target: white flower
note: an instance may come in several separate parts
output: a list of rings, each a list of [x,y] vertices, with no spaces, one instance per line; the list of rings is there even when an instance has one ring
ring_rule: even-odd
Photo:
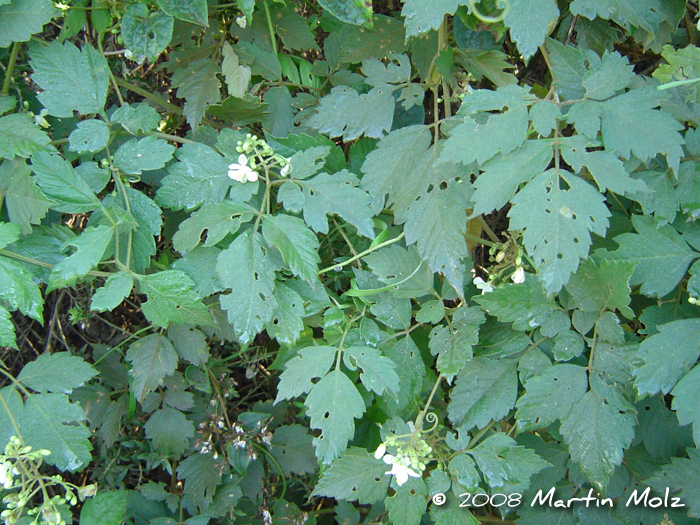
[[[375,459],[382,459],[386,452],[386,448],[384,444],[380,444],[374,454]]]
[[[512,281],[516,284],[520,284],[524,282],[525,280],[525,273],[523,267],[518,267],[511,277]]]
[[[48,122],[44,117],[49,114],[47,109],[42,109],[38,115],[34,115],[34,121],[35,125],[40,126],[43,128],[48,128],[51,126]]]
[[[292,167],[290,163],[290,159],[288,158],[284,160],[286,160],[286,164],[281,168],[280,172],[280,176],[283,177],[287,177],[292,171]]]
[[[398,458],[388,455],[384,455],[384,462],[393,464],[391,470],[385,473],[387,475],[395,475],[397,484],[400,486],[407,482],[409,476],[412,477],[420,477],[420,474],[410,468],[410,460],[408,457]]]
[[[258,180],[258,173],[250,167],[248,165],[248,158],[242,153],[238,158],[238,163],[229,164],[228,176],[232,179],[242,183],[247,181],[254,182]]]
[[[13,486],[12,465],[8,462],[3,461],[0,465],[0,483],[5,489],[9,489]]]
[[[481,290],[482,295],[489,292],[492,292],[494,288],[490,282],[485,282],[481,277],[477,277],[472,280],[477,289]]]
[[[247,26],[247,20],[245,16],[240,16],[235,19],[235,22],[243,29],[245,29]]]

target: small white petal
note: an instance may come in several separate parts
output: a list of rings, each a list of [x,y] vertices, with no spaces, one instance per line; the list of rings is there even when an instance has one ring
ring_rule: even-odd
[[[525,273],[523,268],[522,267],[518,267],[511,277],[511,278],[515,284],[520,284],[524,282],[525,280]]]
[[[248,162],[246,155],[242,154],[238,156],[238,164],[242,166],[246,166]]]
[[[384,455],[386,452],[386,448],[384,444],[380,444],[374,454],[375,459],[381,459]]]

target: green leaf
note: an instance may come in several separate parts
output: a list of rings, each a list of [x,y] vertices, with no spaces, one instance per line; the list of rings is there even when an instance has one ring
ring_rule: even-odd
[[[0,48],[7,48],[13,42],[25,42],[30,40],[31,35],[42,32],[43,26],[61,14],[49,0],[11,0],[7,2],[0,2]]]
[[[310,391],[314,384],[313,380],[324,377],[328,372],[335,361],[338,349],[331,346],[312,346],[299,350],[296,356],[287,362],[285,371],[281,375],[277,390],[277,402],[283,399],[292,399]]]
[[[509,10],[504,20],[504,24],[510,31],[511,38],[516,42],[518,49],[526,61],[536,53],[539,46],[544,43],[545,37],[549,34],[550,24],[556,24],[560,13],[555,0],[511,0]]]
[[[475,357],[465,365],[457,378],[455,387],[450,394],[450,402],[448,406],[449,417],[455,426],[467,430],[475,426],[480,429],[494,421],[498,421],[506,417],[515,404],[517,397],[517,387],[518,383],[516,371],[517,360],[505,359],[495,360],[487,358]]]
[[[110,118],[111,122],[120,124],[127,131],[133,135],[155,131],[161,119],[161,117],[154,108],[145,103],[134,103],[132,104],[126,104],[116,109]]]
[[[548,302],[547,297],[542,288],[541,283],[532,276],[527,276],[524,283],[518,284],[505,284],[496,288],[490,292],[473,298],[473,300],[483,307],[487,313],[498,318],[502,322],[512,322],[514,330],[521,331],[527,331],[544,323],[547,318],[553,311],[552,305]]]
[[[52,205],[31,177],[31,168],[20,157],[0,162],[0,194],[5,203],[9,220],[13,223],[19,225],[23,234],[29,234],[32,230],[32,225],[39,225]]]
[[[92,297],[90,309],[98,312],[111,311],[115,309],[131,292],[133,285],[133,279],[129,273],[120,271],[107,279],[103,287],[99,288]]]
[[[0,345],[12,348],[17,349],[15,328],[11,318],[11,313],[4,307],[0,305]],[[2,440],[2,436],[0,436],[0,443]]]
[[[267,216],[263,222],[262,233],[268,244],[275,247],[280,251],[285,262],[294,274],[311,283],[315,283],[317,279],[318,265],[321,260],[317,252],[320,246],[315,234],[306,226],[302,220],[288,215],[279,214]]]
[[[565,45],[551,38],[546,38],[546,47],[549,54],[552,65],[553,84],[557,91],[564,100],[569,100],[582,99],[585,94],[585,89],[582,84],[584,76],[586,72],[585,61],[585,55],[580,49]],[[600,123],[598,117],[595,132],[598,131]],[[591,136],[587,133],[585,135],[595,139],[595,135]],[[578,104],[576,104],[570,109],[570,113]]]
[[[178,356],[170,341],[164,336],[160,334],[151,334],[130,345],[126,355],[126,360],[132,363],[131,373],[133,380],[132,392],[134,396],[142,403],[145,396],[159,385],[166,376],[172,375],[177,366]]]
[[[431,331],[429,346],[432,355],[438,355],[436,366],[438,371],[443,374],[449,383],[472,358],[473,354],[472,346],[478,343],[478,327],[485,322],[485,317],[482,311],[477,308],[461,307],[455,313],[450,327],[442,325],[437,326]]]
[[[399,386],[399,378],[395,370],[396,366],[394,362],[387,357],[383,356],[379,350],[366,346],[352,346],[344,349],[343,359],[346,365],[354,371],[358,365],[362,370],[360,376],[360,380],[368,391],[373,391],[379,395],[386,391],[394,393],[398,392]]]
[[[633,66],[629,64],[627,57],[623,57],[617,52],[609,53],[605,52],[600,63],[592,54],[588,57],[590,68],[584,75],[581,83],[586,90],[586,98],[597,100],[604,100],[611,97],[628,86],[634,77]]]
[[[606,149],[625,159],[629,159],[632,154],[645,163],[659,154],[666,156],[669,165],[674,173],[678,172],[682,150],[683,139],[679,132],[684,126],[668,114],[655,108],[661,104],[658,91],[652,88],[643,88],[628,92],[601,103],[602,111],[602,138]]]
[[[552,169],[535,178],[511,200],[514,205],[509,212],[511,229],[526,229],[523,238],[524,244],[539,270],[539,277],[548,293],[558,292],[578,268],[579,260],[587,257],[592,233],[603,236],[607,230],[610,213],[604,202],[604,197],[587,183],[572,174]],[[568,189],[562,188],[562,181],[568,185]]]
[[[26,386],[40,393],[52,392],[69,394],[73,390],[81,386],[97,375],[97,371],[80,357],[71,355],[67,352],[58,352],[54,354],[45,353],[32,362],[26,364],[16,379]]]
[[[615,252],[601,251],[596,254],[603,258],[628,262],[636,265],[630,281],[631,286],[642,285],[641,293],[645,295],[663,297],[672,291],[684,276],[691,262],[698,257],[697,253],[691,250],[673,227],[667,225],[655,228],[651,217],[634,216],[632,218],[632,223],[637,233],[625,233],[614,238],[620,247]]]
[[[67,241],[62,245],[61,251],[70,246],[76,247],[76,251],[70,256],[65,258],[52,269],[49,280],[49,289],[56,289],[74,284],[77,280],[86,276],[100,262],[113,239],[114,229],[103,225],[96,227],[88,227],[79,236]]]
[[[187,219],[180,223],[180,227],[173,237],[173,245],[176,250],[182,253],[190,251],[198,245],[205,232],[207,237],[202,246],[207,247],[214,246],[228,234],[237,232],[241,224],[251,220],[255,212],[253,208],[247,204],[235,203],[225,199],[222,203],[214,204],[206,204]]]
[[[44,150],[51,140],[46,133],[38,126],[33,123],[31,118],[25,113],[14,113],[0,118],[0,159],[4,158],[11,159],[15,156],[27,158],[33,153]]]
[[[584,341],[579,333],[569,330],[565,330],[556,335],[555,340],[555,344],[552,350],[554,358],[558,361],[567,361],[578,356],[584,351],[585,347]]]
[[[151,13],[144,4],[131,4],[127,9],[122,18],[121,25],[121,35],[127,50],[131,53],[131,58],[140,64],[147,60],[154,62],[170,43],[173,31],[173,18],[159,11]]]
[[[0,298],[7,302],[11,310],[17,310],[43,324],[43,298],[32,274],[23,266],[19,263],[3,256],[0,260]]]
[[[662,460],[665,464],[672,456],[681,455],[686,447],[692,447],[693,441],[691,429],[687,426],[681,427],[681,413],[675,414],[666,407],[664,397],[657,395],[643,400],[636,405],[637,415],[637,438],[641,437],[645,448],[653,458]],[[684,414],[690,414],[687,410],[690,406],[686,405]],[[687,377],[697,376],[696,373],[691,372]],[[684,421],[683,425],[693,422],[692,418],[688,421]],[[690,381],[684,384],[690,387]],[[674,404],[676,400],[684,401],[675,397]]]
[[[406,30],[406,39],[410,38],[420,34],[425,33],[432,29],[437,30],[442,23],[445,15],[453,15],[457,9],[459,2],[458,0],[442,0],[436,1],[414,0],[407,0],[403,5],[401,13],[404,17],[404,23]]]
[[[388,467],[381,460],[377,460],[364,449],[352,447],[343,452],[323,473],[311,496],[323,496],[332,497],[338,500],[357,501],[361,504],[374,504],[384,499],[389,485],[390,478],[384,474]]]
[[[86,500],[80,512],[80,523],[83,525],[120,525],[124,520],[127,510],[127,490],[100,491],[94,496]]]
[[[663,469],[645,482],[659,493],[664,494],[666,490],[670,489],[672,493],[676,490],[681,489],[677,494],[681,498],[685,505],[689,507],[688,515],[696,518],[700,517],[700,451],[697,447],[687,449],[688,458],[671,458],[671,465],[665,465]]]
[[[700,355],[700,319],[684,319],[657,326],[659,333],[645,339],[639,348],[638,357],[643,360],[643,364],[634,371],[635,378],[635,385],[640,395],[654,394],[660,391],[666,394],[675,386],[678,381],[690,371]]]
[[[405,32],[403,22],[394,18],[381,15],[372,16],[373,28],[369,29],[350,25],[345,26],[340,32],[341,47],[338,59],[341,63],[354,64],[370,58],[382,58],[391,53],[402,53],[405,48]]]
[[[204,297],[211,295],[216,292],[223,291],[224,287],[220,282],[216,270],[217,259],[222,250],[217,248],[207,248],[197,247],[184,255],[184,257],[173,262],[172,269],[184,272],[195,282],[194,290],[199,296]]]
[[[229,321],[234,325],[236,333],[242,344],[246,344],[254,338],[272,318],[276,303],[273,296],[275,276],[275,271],[281,269],[280,261],[273,259],[269,254],[270,250],[265,244],[261,234],[249,230],[237,237],[228,248],[218,256],[217,271],[222,285],[231,288],[231,293],[220,296],[221,307],[228,312]]]
[[[628,262],[622,261],[603,260],[597,265],[591,260],[584,260],[577,271],[571,278],[566,287],[572,298],[572,306],[586,312],[602,313],[606,309],[612,311],[617,309],[626,317],[631,319],[635,315],[629,307],[631,290],[628,284],[634,270],[634,265]]]
[[[398,488],[393,496],[385,498],[385,505],[392,523],[400,523],[403,525],[419,525],[423,514],[426,512],[428,491],[425,483],[422,479],[410,478],[407,482]]]
[[[239,52],[239,58],[250,65],[252,74],[261,76],[267,80],[272,81],[278,81],[282,79],[281,66],[279,59],[271,50],[264,49],[253,43],[244,41],[239,43],[236,48]],[[280,97],[279,93],[283,91],[281,86],[273,90],[279,94],[275,96]],[[284,91],[289,91],[284,88]]]
[[[91,119],[79,122],[75,130],[69,135],[69,149],[78,153],[92,152],[96,152],[105,148],[110,138],[110,132],[109,128],[103,121],[95,119]]]
[[[475,190],[473,197],[474,207],[473,215],[486,214],[501,208],[509,202],[521,184],[530,180],[544,172],[552,159],[552,147],[545,141],[526,141],[523,146],[506,155],[499,154],[482,166],[483,173],[477,178],[474,184]]]
[[[488,484],[493,488],[503,487],[506,483],[511,487],[516,486],[519,492],[527,487],[531,476],[543,469],[552,465],[542,459],[531,449],[518,445],[515,440],[503,433],[498,433],[486,439],[473,449],[468,452],[476,461]]]
[[[404,248],[395,244],[373,252],[363,259],[382,283],[394,286],[390,293],[395,297],[406,298],[420,297],[432,293],[433,289],[433,275],[428,266],[422,262],[415,246]]]
[[[204,305],[196,293],[192,290],[194,283],[187,275],[182,272],[171,270],[144,276],[139,276],[139,280],[141,292],[146,294],[148,301],[142,304],[142,309],[145,316],[153,325],[165,328],[169,323],[180,324],[186,323],[204,325],[211,324],[211,314],[208,307]]]
[[[394,107],[394,100],[388,87],[377,87],[364,94],[360,94],[353,89],[345,86],[333,87],[330,93],[322,98],[315,114],[308,121],[309,125],[332,138],[341,137],[347,142],[357,139],[363,134],[368,137],[381,138],[392,126]]]
[[[183,111],[189,124],[194,129],[199,125],[208,106],[219,101],[221,84],[216,75],[219,69],[217,63],[208,57],[190,62],[183,68],[175,71],[171,79],[171,86],[177,88],[177,97],[186,99]],[[206,0],[193,0],[193,4],[202,4],[206,10]]]
[[[663,19],[660,10],[660,0],[574,0],[570,7],[572,15],[581,15],[591,20],[597,17],[618,22],[622,26],[627,28],[631,26],[640,27],[651,33],[656,33],[660,23]]]
[[[158,0],[158,5],[165,14],[179,19],[188,22],[206,27],[208,27],[208,12],[206,0]]]
[[[56,466],[60,470],[77,471],[92,461],[90,438],[92,434],[85,425],[86,414],[78,403],[71,403],[65,394],[51,394],[33,394],[26,397],[20,421],[22,435],[24,442],[35,450],[45,449],[51,451],[51,455],[45,457],[44,461],[48,464]]]
[[[362,12],[353,0],[319,0],[319,4],[332,15],[341,21],[349,24],[360,25],[365,24],[365,18]]]
[[[410,336],[406,336],[391,346],[387,344],[381,347],[382,353],[394,362],[396,366],[395,371],[399,378],[399,386],[395,397],[388,393],[384,394],[383,399],[388,406],[390,411],[400,411],[413,401],[420,392],[423,378],[426,374],[426,368],[420,356],[420,351]],[[390,416],[394,412],[388,412]]]
[[[17,105],[17,100],[15,96],[4,95],[0,94],[0,115],[1,115],[15,109]]]
[[[31,60],[30,64],[34,71],[31,79],[44,90],[37,97],[51,115],[58,117],[72,117],[75,110],[84,115],[103,112],[109,83],[109,71],[106,57],[86,43],[81,51],[70,42],[60,43],[56,40],[47,46],[37,44],[30,47]]]
[[[24,407],[22,397],[14,386],[8,386],[0,389],[0,405],[3,409],[0,409],[0,447],[3,447],[3,452],[12,436],[19,436],[21,433],[20,429],[15,426],[20,424],[21,415]]]
[[[572,409],[580,400],[585,393],[588,385],[586,368],[571,364],[559,364],[547,368],[542,372],[527,380],[525,384],[526,393],[519,398],[516,404],[517,409],[516,418],[521,426],[532,424],[539,428],[545,428],[558,419],[563,420],[572,413]],[[574,412],[575,417],[579,417],[578,412]]]
[[[59,156],[45,152],[40,152],[32,155],[32,169],[36,176],[36,180],[45,194],[59,202],[53,208],[63,213],[82,213],[91,211],[99,207],[99,201],[91,189],[84,180],[77,175],[71,164]]]
[[[187,325],[181,325],[171,324],[168,329],[168,337],[180,358],[184,359],[196,366],[204,365],[209,360],[209,345],[208,347],[206,336],[199,330]]]
[[[225,80],[229,94],[233,97],[242,98],[247,92],[251,77],[251,72],[250,67],[240,64],[237,55],[229,43],[225,41],[222,51],[223,58],[221,67]]]
[[[216,203],[222,201],[226,195],[232,181],[228,176],[228,164],[224,157],[211,148],[201,143],[188,144],[177,149],[176,156],[179,161],[168,166],[168,174],[162,181],[162,185],[157,192],[156,201],[159,205],[173,209],[188,208],[193,208],[203,203]]]
[[[353,437],[355,429],[354,418],[359,418],[365,413],[365,404],[356,387],[341,370],[336,369],[330,372],[312,387],[305,401],[307,412],[310,418],[310,427],[321,430],[320,436],[313,439],[317,457],[325,464],[329,464],[346,449],[348,441]]]
[[[114,163],[123,173],[140,175],[142,171],[155,170],[162,168],[172,157],[175,147],[169,144],[164,139],[159,139],[153,136],[148,136],[139,140],[131,139],[120,146],[114,154]]]
[[[317,467],[317,461],[315,457],[311,436],[305,427],[297,424],[286,426],[281,426],[276,429],[272,438],[270,451],[279,463],[285,476],[289,476],[293,473],[301,475],[314,472]]]
[[[205,512],[211,503],[217,486],[221,484],[221,475],[223,468],[221,464],[221,460],[215,460],[211,453],[206,454],[196,453],[189,456],[178,465],[177,470],[178,477],[185,480],[184,493],[191,501],[197,505],[201,512]]]
[[[357,187],[359,181],[357,176],[346,170],[330,175],[322,172],[312,178],[301,181],[296,181],[302,188],[304,200],[303,209],[304,220],[315,232],[328,233],[328,227],[327,214],[331,213],[339,215],[345,220],[357,228],[359,233],[370,238],[374,238],[374,226],[372,220],[372,213],[369,207],[370,199],[364,191]]]
[[[696,402],[700,393],[700,367],[696,366],[678,382],[671,392],[674,397],[672,407],[676,411],[678,422],[682,425],[693,424],[693,434],[696,447],[700,440],[700,405]]]
[[[186,418],[184,414],[178,410],[170,407],[165,407],[154,412],[150,417],[144,426],[145,433],[147,438],[152,440],[154,448],[158,451],[167,456],[175,456],[184,453],[195,434],[194,424]]]
[[[286,49],[299,51],[314,50],[320,50],[315,40],[315,35],[310,26],[310,22],[305,18],[296,12],[293,6],[289,6],[281,9],[271,9],[271,17],[273,17],[276,33],[280,38]]]
[[[467,509],[460,506],[460,500],[452,494],[448,494],[447,501],[443,506],[431,505],[429,512],[430,515],[436,525],[477,525],[481,522]]]

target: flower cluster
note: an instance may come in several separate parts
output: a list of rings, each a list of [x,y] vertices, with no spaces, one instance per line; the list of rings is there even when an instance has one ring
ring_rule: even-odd
[[[245,140],[238,141],[236,151],[239,153],[238,162],[230,164],[228,168],[228,175],[231,179],[241,183],[258,181],[259,177],[258,168],[263,166],[266,172],[268,167],[276,166],[279,170],[279,177],[285,177],[291,173],[292,169],[289,159],[276,154],[266,141],[256,138],[251,134],[247,134]]]
[[[409,423],[412,433],[407,436],[392,436],[386,439],[385,443],[380,444],[374,454],[376,459],[382,459],[386,464],[391,465],[391,469],[384,474],[395,476],[396,482],[400,486],[407,482],[409,477],[421,477],[422,473],[426,467],[426,458],[430,457],[432,453],[432,449],[424,439],[421,432],[416,430],[411,423]],[[395,448],[397,453],[391,454],[387,453],[387,447]]]

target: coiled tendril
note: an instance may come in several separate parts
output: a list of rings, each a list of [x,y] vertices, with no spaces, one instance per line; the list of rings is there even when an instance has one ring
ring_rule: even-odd
[[[497,7],[503,10],[496,16],[491,16],[481,13],[476,6],[475,2],[480,0],[468,0],[468,4],[472,14],[481,22],[491,24],[503,21],[510,9],[510,4],[508,0],[499,0],[497,3]]]

